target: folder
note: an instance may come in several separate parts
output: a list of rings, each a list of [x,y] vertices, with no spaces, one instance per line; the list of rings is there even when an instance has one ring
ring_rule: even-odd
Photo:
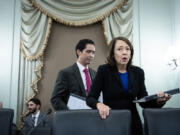
[[[158,98],[157,94],[153,94],[155,95],[146,96],[138,100],[135,100],[132,102],[137,103],[146,102],[157,99]],[[179,88],[175,88],[177,89],[167,90],[169,91],[164,91],[164,93],[166,93],[170,95],[172,95],[180,93],[180,92]]]
[[[88,106],[87,106],[86,102],[86,98],[75,94],[71,93],[69,97],[69,99],[67,105],[70,110],[83,109],[92,109]]]

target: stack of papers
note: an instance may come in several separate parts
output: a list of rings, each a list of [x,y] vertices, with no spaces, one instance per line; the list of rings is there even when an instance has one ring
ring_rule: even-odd
[[[67,105],[70,110],[81,109],[92,109],[88,106],[87,106],[86,102],[86,98],[84,97],[79,96],[71,93],[69,97],[69,99]]]

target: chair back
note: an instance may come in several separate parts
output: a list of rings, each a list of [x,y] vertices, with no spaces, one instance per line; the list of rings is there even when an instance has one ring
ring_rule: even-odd
[[[23,131],[23,135],[51,135],[51,127],[37,127],[33,128],[24,128]]]
[[[69,111],[61,111],[55,112],[53,120],[53,135],[130,135],[131,128],[131,112],[127,110],[112,110],[110,111],[110,115],[105,120],[100,118],[99,114],[97,110],[73,110]]]
[[[143,111],[144,121],[145,131],[145,135],[180,135],[180,108],[164,108],[160,109],[144,109]]]
[[[11,109],[1,108],[0,111],[0,135],[10,135],[11,134],[12,126],[13,119],[14,115],[14,111]]]

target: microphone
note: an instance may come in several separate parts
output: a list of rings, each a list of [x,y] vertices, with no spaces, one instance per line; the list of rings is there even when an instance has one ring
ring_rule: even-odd
[[[49,109],[47,110],[46,115],[48,115],[52,113],[52,109],[51,108],[47,108]]]

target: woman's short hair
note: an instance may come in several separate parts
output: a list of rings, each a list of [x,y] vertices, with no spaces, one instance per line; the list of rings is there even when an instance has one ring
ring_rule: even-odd
[[[115,45],[117,41],[117,40],[121,40],[125,42],[125,44],[126,42],[129,47],[130,47],[131,53],[131,57],[127,65],[127,68],[132,65],[132,62],[134,51],[133,47],[130,41],[125,37],[117,37],[113,39],[112,40],[110,43],[110,47],[109,45],[110,48],[106,63],[110,64],[111,66],[115,66],[116,65],[116,61],[114,57],[114,51]]]

